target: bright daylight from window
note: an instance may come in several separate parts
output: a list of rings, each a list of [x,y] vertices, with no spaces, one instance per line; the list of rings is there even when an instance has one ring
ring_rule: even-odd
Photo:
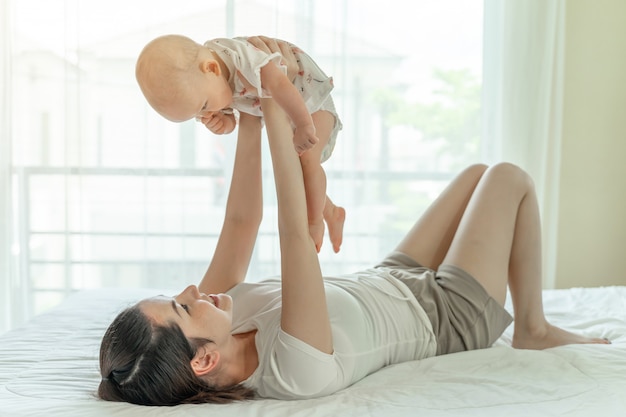
[[[139,51],[151,38],[168,33],[181,33],[201,43],[212,38],[261,34],[286,39],[308,52],[334,81],[333,96],[344,125],[333,154],[324,166],[328,176],[328,195],[347,210],[343,249],[335,255],[326,239],[321,255],[325,274],[355,270],[386,254],[448,180],[459,168],[479,160],[488,144],[481,141],[482,0],[402,1],[321,0],[149,1],[82,1],[14,0],[8,9],[15,16],[10,38],[12,97],[12,154],[14,228],[13,260],[29,295],[26,316],[43,311],[78,289],[122,286],[179,289],[186,283],[196,283],[208,265],[221,225],[237,135],[216,136],[194,121],[177,124],[163,119],[147,105],[135,81],[134,66]],[[278,274],[278,248],[274,194],[268,148],[264,150],[264,220],[248,276],[251,281]]]

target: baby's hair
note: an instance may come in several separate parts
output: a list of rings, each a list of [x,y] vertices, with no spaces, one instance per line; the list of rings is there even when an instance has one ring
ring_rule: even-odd
[[[187,89],[193,77],[190,77],[190,72],[198,58],[201,45],[189,38],[181,35],[164,35],[153,40],[146,45],[140,54],[136,66],[136,77],[142,91],[152,106],[158,111],[161,106],[170,100],[174,99]]]

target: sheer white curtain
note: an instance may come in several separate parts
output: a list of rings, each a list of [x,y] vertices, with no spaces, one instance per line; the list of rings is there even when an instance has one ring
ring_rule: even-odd
[[[562,113],[565,15],[565,0],[535,0],[513,1],[485,0],[483,87],[483,139],[495,145],[486,159],[511,161],[524,167],[534,177],[539,199],[543,225],[544,287],[554,288],[556,265],[556,249]]]
[[[10,29],[9,8],[7,2],[0,2],[0,85],[2,92],[0,99],[0,291],[1,295],[0,318],[0,333],[10,327],[12,289],[10,279],[11,275],[10,270],[11,227],[10,212],[10,181],[11,153],[9,145],[10,127],[10,96],[11,92],[10,73]]]
[[[347,210],[344,243],[341,253],[335,255],[326,241],[320,254],[324,274],[348,272],[369,265],[393,248],[415,219],[454,174],[464,166],[481,160],[480,149],[493,146],[481,138],[480,116],[481,106],[483,0],[415,0],[408,14],[405,0],[388,0],[383,8],[374,0],[225,0],[221,1],[189,0],[184,2],[111,0],[104,2],[29,0],[4,0],[2,4],[2,93],[2,163],[1,258],[0,288],[5,299],[2,323],[7,327],[55,305],[76,290],[106,287],[149,286],[174,291],[199,280],[209,262],[221,224],[236,135],[214,136],[195,121],[177,124],[164,120],[147,105],[134,79],[134,64],[139,51],[153,37],[167,33],[182,33],[200,42],[215,37],[261,34],[287,39],[307,51],[335,81],[333,96],[344,125],[333,154],[325,166],[328,177],[328,195]],[[248,278],[252,281],[279,273],[274,197],[268,153],[264,152],[265,215]]]

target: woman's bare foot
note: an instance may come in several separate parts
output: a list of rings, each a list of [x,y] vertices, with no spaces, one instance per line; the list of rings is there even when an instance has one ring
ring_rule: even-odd
[[[316,249],[318,253],[320,252],[323,240],[324,233],[325,229],[324,222],[321,218],[319,222],[309,223],[309,232],[314,242]]]
[[[343,238],[343,228],[345,220],[345,209],[342,207],[327,204],[324,210],[324,219],[326,222],[328,228],[329,236],[331,242],[335,253],[339,253]]]
[[[610,344],[610,340],[599,338],[590,338],[572,333],[546,323],[546,327],[532,331],[521,330],[516,327],[514,333],[512,344],[513,348],[524,349],[530,349],[539,350],[569,344]]]

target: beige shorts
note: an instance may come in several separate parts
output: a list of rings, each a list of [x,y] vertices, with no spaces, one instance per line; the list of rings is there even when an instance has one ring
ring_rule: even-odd
[[[393,276],[407,285],[427,314],[431,322],[438,342],[437,355],[489,347],[497,340],[513,320],[510,314],[494,299],[489,295],[478,281],[462,269],[451,265],[441,265],[437,272],[422,266],[403,252],[394,251],[375,267],[386,269]]]

